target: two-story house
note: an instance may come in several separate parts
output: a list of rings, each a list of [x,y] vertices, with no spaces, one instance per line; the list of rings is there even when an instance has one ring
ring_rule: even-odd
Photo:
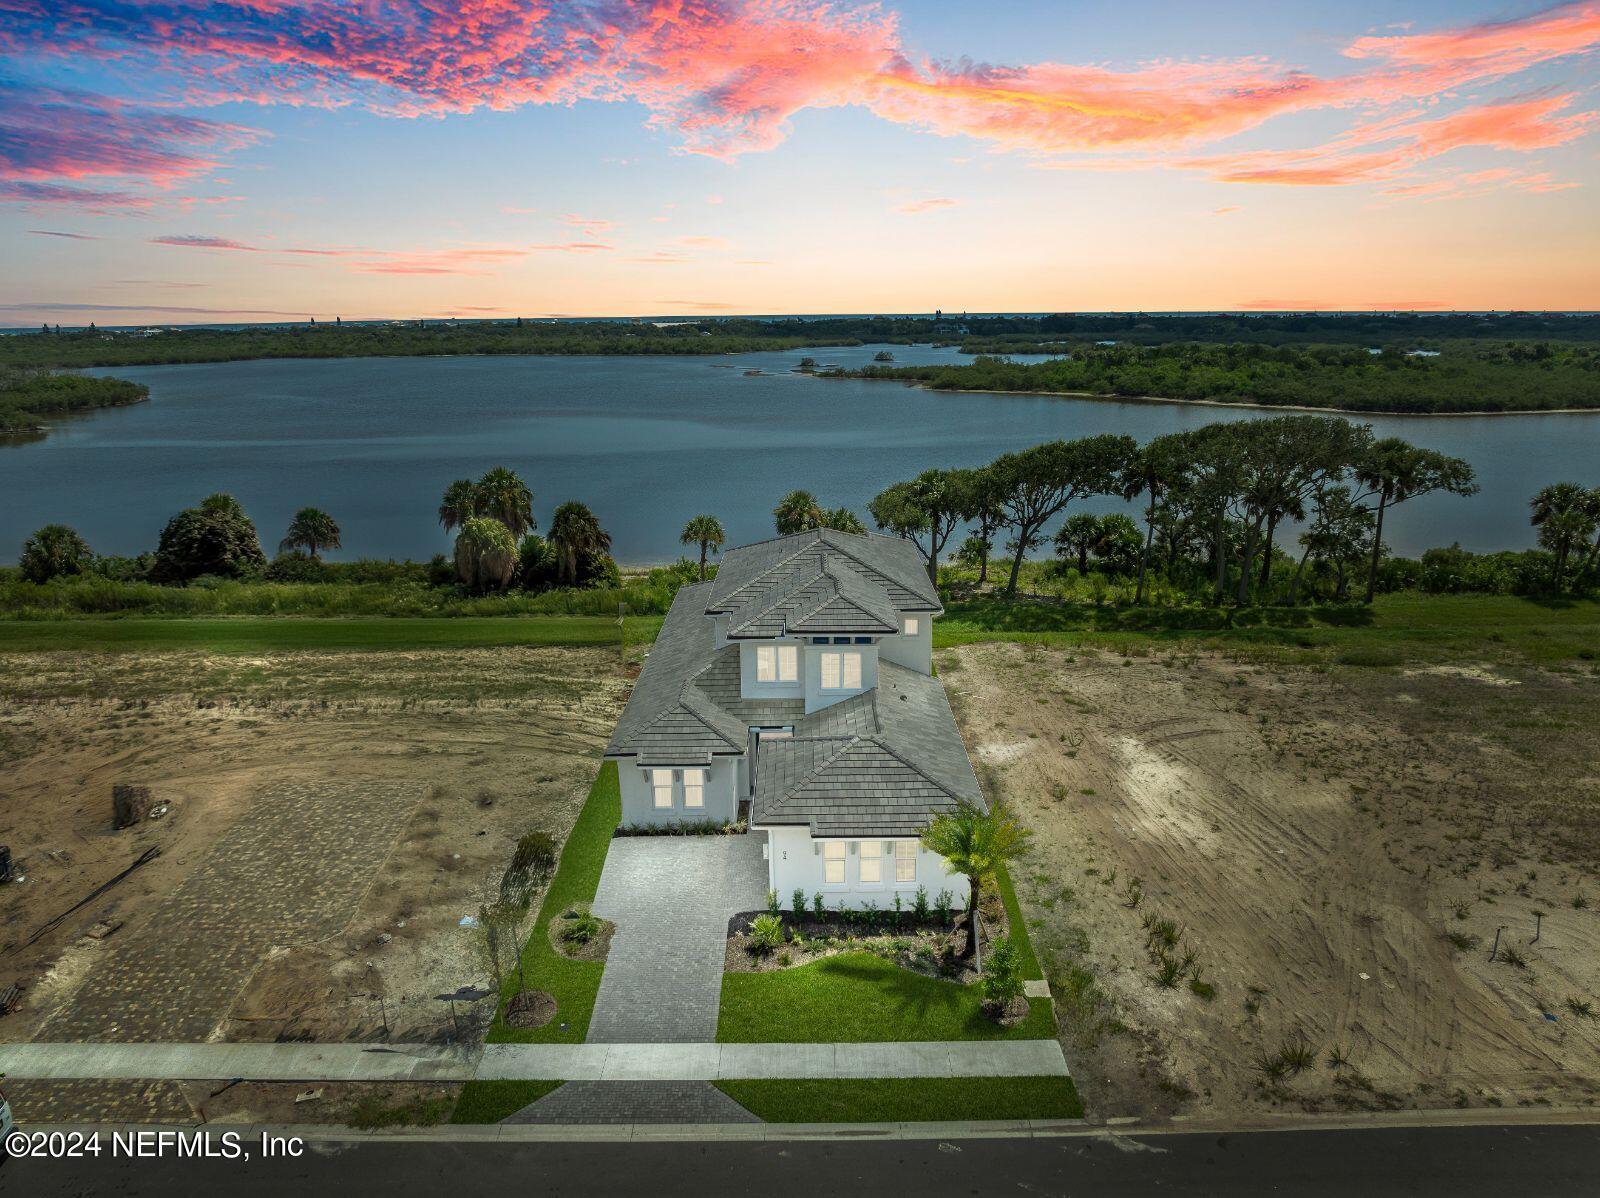
[[[937,813],[983,798],[942,687],[932,675],[931,621],[943,611],[918,549],[905,539],[823,529],[752,544],[728,551],[714,581],[680,589],[606,751],[619,765],[623,823],[667,825],[687,821],[729,822],[745,815],[753,835],[765,835],[770,884],[787,909],[794,889],[823,894],[829,907],[909,904],[918,887],[950,891],[958,907],[966,904],[967,882],[919,844],[919,835]]]

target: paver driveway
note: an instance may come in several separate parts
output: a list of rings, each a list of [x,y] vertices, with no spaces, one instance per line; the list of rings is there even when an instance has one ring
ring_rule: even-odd
[[[764,833],[733,836],[650,836],[618,838],[611,844],[593,906],[594,913],[617,924],[587,1036],[592,1043],[708,1042],[715,1041],[728,919],[734,914],[764,908],[768,877],[763,851]]]

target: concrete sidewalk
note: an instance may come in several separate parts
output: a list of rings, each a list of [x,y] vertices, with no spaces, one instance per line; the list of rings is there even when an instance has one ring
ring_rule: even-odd
[[[143,1080],[378,1081],[450,1081],[520,1079],[607,1081],[707,1081],[723,1079],[1026,1076],[1069,1076],[1059,1044],[1052,1040],[987,1042],[776,1044],[497,1044],[466,1051],[431,1045],[298,1044],[116,1044],[40,1043],[0,1045],[0,1073],[19,1080],[137,1079]]]

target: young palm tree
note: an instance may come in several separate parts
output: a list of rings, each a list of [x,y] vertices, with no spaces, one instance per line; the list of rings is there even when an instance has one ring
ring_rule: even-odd
[[[438,511],[439,521],[447,535],[454,529],[464,526],[465,522],[478,514],[478,501],[477,486],[471,479],[459,479],[449,485],[442,498]]]
[[[316,507],[306,507],[296,513],[280,546],[280,551],[288,552],[304,546],[312,560],[318,558],[319,549],[341,549],[341,530],[331,516]]]
[[[518,559],[516,543],[507,527],[497,520],[486,517],[469,517],[462,525],[455,545],[455,562],[458,575],[467,588],[477,591],[500,589],[508,585],[514,575]]]
[[[1562,589],[1567,561],[1573,549],[1583,547],[1595,533],[1600,514],[1594,503],[1594,492],[1576,483],[1562,482],[1543,487],[1531,501],[1531,522],[1538,530],[1539,543],[1555,555],[1554,588],[1558,592]]]
[[[965,876],[970,888],[967,912],[968,938],[963,954],[971,957],[977,950],[977,904],[984,885],[994,879],[1007,862],[1025,851],[1031,834],[1015,821],[1007,808],[997,801],[988,811],[972,802],[962,802],[953,812],[937,816],[921,837],[923,847],[943,857],[951,869]]]
[[[569,501],[557,508],[553,516],[548,541],[556,553],[558,581],[571,585],[575,583],[579,561],[587,555],[609,552],[612,538],[601,527],[592,511],[581,502]]]
[[[825,520],[825,513],[811,493],[804,490],[794,490],[787,494],[773,511],[776,531],[780,535],[788,535],[822,527]]]
[[[697,544],[699,548],[699,566],[700,580],[705,582],[708,551],[713,554],[719,551],[726,539],[725,531],[716,517],[708,514],[702,514],[691,519],[686,525],[680,537],[681,544]]]
[[[868,531],[865,525],[855,513],[846,507],[824,510],[821,526],[838,531],[863,535]]]
[[[537,527],[532,512],[533,496],[531,490],[516,473],[504,467],[497,467],[487,472],[475,485],[476,514],[497,519],[511,531],[514,537],[520,537]]]

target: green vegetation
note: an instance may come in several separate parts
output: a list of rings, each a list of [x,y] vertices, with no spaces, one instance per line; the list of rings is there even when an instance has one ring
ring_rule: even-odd
[[[1031,944],[1009,873],[1005,865],[1001,864],[995,869],[995,879],[1004,904],[1010,936],[1017,954],[1021,974],[1024,979],[1042,979],[1044,975]]]
[[[450,1112],[452,1104],[448,1097],[418,1098],[387,1106],[378,1095],[366,1095],[344,1118],[349,1127],[367,1130],[411,1126],[431,1126],[442,1122]]]
[[[1030,999],[1030,1015],[1014,1027],[1001,1027],[983,1011],[979,989],[915,973],[866,952],[850,952],[773,973],[724,973],[718,1028],[719,1042],[758,1043],[783,1042],[870,1042],[1052,1038],[1055,1032],[1048,999]]]
[[[968,365],[869,366],[857,371],[823,371],[824,376],[914,381],[937,390],[1078,394],[1324,408],[1373,413],[1450,413],[1556,410],[1600,407],[1600,346],[1576,344],[1453,342],[1427,356],[1392,347],[1375,354],[1360,346],[1271,346],[1252,344],[1072,345],[1069,356],[1029,365],[987,355]]]
[[[553,995],[558,1008],[553,1019],[542,1028],[515,1028],[504,1025],[498,1012],[487,1038],[491,1043],[583,1042],[604,968],[603,962],[574,960],[557,953],[550,941],[549,923],[569,907],[593,901],[613,833],[622,818],[617,764],[608,761],[602,765],[584,807],[568,838],[521,955],[521,970],[510,970],[502,985],[501,1009],[522,984]]]
[[[463,1086],[449,1121],[453,1124],[495,1124],[557,1089],[564,1083],[560,1081],[538,1080],[472,1080]]]
[[[841,1079],[818,1080],[726,1080],[712,1083],[762,1120],[775,1123],[835,1123],[963,1121],[1080,1118],[1084,1112],[1071,1078],[1037,1076],[994,1078]]]
[[[997,873],[1027,849],[1031,833],[1020,824],[997,798],[987,808],[963,801],[954,811],[937,815],[920,837],[923,848],[944,858],[949,870],[966,877],[972,898],[968,905],[965,955],[973,955],[978,943],[979,897],[989,885],[996,884]],[[1020,931],[1020,920],[1013,930]]]
[[[130,405],[148,399],[148,387],[123,380],[54,373],[33,369],[13,369],[0,365],[0,437],[35,432],[50,418],[109,407]],[[21,338],[3,337],[0,342]]]

